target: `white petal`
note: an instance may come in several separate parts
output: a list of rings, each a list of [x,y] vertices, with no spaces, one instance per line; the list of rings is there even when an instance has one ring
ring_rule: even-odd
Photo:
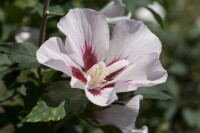
[[[132,132],[130,133],[148,133],[148,127],[146,126],[144,126],[140,129],[136,129],[132,130]]]
[[[42,45],[39,49],[36,54],[37,58],[37,59],[41,65],[42,64],[56,70],[61,71],[66,74],[70,76],[72,75],[71,66],[79,67],[74,63],[73,62],[70,58],[66,55],[63,42],[62,41],[60,38],[53,37],[51,38],[42,44]]]
[[[106,19],[108,23],[113,24],[115,24],[122,20],[129,19],[131,18],[132,14],[130,11],[126,16],[123,16],[111,18],[107,17]]]
[[[128,85],[129,84],[123,81],[118,81],[116,82],[114,87],[116,92],[118,93],[122,92],[126,92],[133,91],[137,89],[137,86],[133,86],[132,84],[132,86]]]
[[[100,93],[96,95],[91,93],[86,87],[85,90],[86,95],[91,102],[99,106],[107,106],[111,104],[113,102],[118,99],[115,91],[114,88],[104,88],[104,89],[99,91]]]
[[[109,47],[109,32],[108,25],[105,18],[102,14],[90,9],[73,9],[69,11],[67,15],[62,18],[57,25],[60,30],[66,35],[68,39],[67,40],[68,42],[65,48],[68,55],[78,64],[88,70],[95,64],[99,62],[104,60]]]
[[[118,23],[117,24],[114,29],[112,34],[111,43],[108,54],[106,58],[106,65],[114,61],[112,60],[116,60],[125,59],[132,62],[133,63],[140,59],[144,54],[154,53],[155,52],[159,54],[160,54],[161,50],[161,43],[157,36],[154,35],[141,21],[129,20],[123,20]]]
[[[39,37],[39,31],[40,33],[39,29],[35,28],[27,27],[23,27],[18,30],[17,31],[15,35],[15,39],[16,41],[21,43],[22,42],[30,42],[36,44],[38,43]]]
[[[138,115],[139,109],[139,103],[140,101],[139,96],[137,96],[131,99],[132,100],[126,101],[124,104],[126,105],[122,105],[114,104],[108,108],[103,110],[94,112],[95,119],[102,125],[112,125],[117,127],[124,133],[131,133],[131,132],[134,128],[137,115]]]
[[[143,8],[139,8],[136,12],[136,17],[141,20],[150,22],[157,23],[157,22],[152,13],[146,8],[142,7]],[[159,17],[160,15],[163,20],[165,17],[165,11],[162,6],[163,5],[161,5],[157,2],[156,1],[152,3],[147,6],[154,10],[158,15],[159,13]]]
[[[158,84],[165,82],[167,78],[167,74],[166,70],[163,69],[159,60],[159,56],[157,53],[154,53],[143,56],[139,61],[138,61],[133,65],[129,67],[121,73],[114,79],[117,80],[122,80],[122,79],[126,81],[129,80],[131,80],[131,84],[138,86],[136,87],[146,86],[150,86]]]
[[[72,88],[75,88],[84,89],[85,87],[84,83],[80,80],[79,80],[73,76],[71,78],[70,84]]]
[[[128,64],[129,66],[129,62],[126,60],[122,60],[118,61],[112,64],[107,67],[108,75],[113,73],[116,72],[116,71],[121,69],[127,66]]]
[[[106,16],[106,20],[110,23],[114,24],[123,19],[130,19],[131,16],[131,12],[130,11],[126,17],[125,14],[126,5],[122,3],[122,0],[113,0],[100,10],[101,14],[102,13]]]

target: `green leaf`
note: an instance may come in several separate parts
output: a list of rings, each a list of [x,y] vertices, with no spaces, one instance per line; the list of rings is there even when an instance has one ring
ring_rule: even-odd
[[[68,81],[59,81],[54,83],[49,87],[47,89],[48,92],[43,95],[42,94],[42,99],[48,104],[46,105],[52,106],[56,106],[62,102],[65,101],[65,105],[64,105],[66,113],[72,112],[77,115],[79,115],[83,113],[86,107],[89,102],[83,90],[75,88],[71,88]]]
[[[27,133],[28,130],[28,133],[56,133],[54,130],[53,126],[52,126],[49,124],[42,122],[39,122],[35,123],[23,123],[23,125],[21,125],[15,129],[14,133]]]
[[[65,117],[66,113],[65,115],[64,104],[66,102],[62,102],[59,106],[54,108],[52,107],[47,106],[45,102],[43,101],[39,101],[37,104],[32,110],[24,119],[23,121],[26,122],[42,122],[53,121],[57,121]]]
[[[172,97],[168,94],[164,91],[166,91],[163,85],[157,85],[156,87],[152,87],[142,88],[137,89],[135,92],[136,95],[140,95],[139,94],[144,96],[144,98],[154,99],[167,100],[172,99]]]
[[[14,96],[15,90],[7,90],[4,94],[0,95],[0,102],[2,102],[12,98]]]
[[[121,101],[126,101],[133,97],[135,95],[133,91],[129,91],[129,92],[118,93],[117,96],[118,94],[118,100]]]
[[[35,12],[39,14],[41,18],[43,14],[43,7],[41,3],[38,3],[33,10],[33,12]]]
[[[102,126],[101,128],[104,132],[105,133],[121,133],[123,132],[119,129],[113,126],[109,125],[105,126]]]
[[[50,6],[49,9],[49,14],[52,15],[62,16],[66,13],[65,12],[61,6],[59,5],[53,5],[55,6]]]
[[[62,76],[63,74],[64,73],[55,70],[49,69],[45,69],[45,71],[43,73],[43,78],[45,83],[48,84],[52,84],[54,82],[63,80]]]
[[[3,53],[0,53],[0,57],[4,55]]]
[[[200,129],[200,118],[199,120],[200,114],[200,109],[194,109],[196,110],[193,109],[187,108],[183,110],[182,114],[184,119],[188,125],[192,127],[196,127]]]
[[[186,65],[183,63],[179,62],[175,62],[174,65],[173,63],[171,67],[170,65],[169,71],[174,74],[180,76],[186,75],[188,73],[188,69]]]
[[[48,12],[49,10],[48,14],[52,16],[48,16],[48,18],[52,17],[53,16],[62,16],[66,13],[65,12],[61,6],[59,5],[53,5],[55,6],[50,6]],[[34,9],[33,11],[36,12],[42,17],[43,13],[43,8],[42,4],[38,4]]]
[[[152,14],[158,23],[162,28],[164,28],[164,24],[163,20],[160,15],[151,8],[150,7],[146,7]]]
[[[128,10],[132,12],[134,10],[137,8],[142,7],[144,7],[153,2],[151,1],[153,0],[123,0],[123,2],[126,6]]]
[[[22,85],[16,89],[18,93],[24,96],[28,95],[26,93],[26,91],[27,87],[26,89],[25,85]]]
[[[22,68],[34,68],[39,67],[40,64],[38,62],[36,58],[36,55],[37,47],[30,43],[0,43],[0,52],[2,52],[8,55],[9,58],[17,63],[19,63],[19,66]]]
[[[27,0],[17,0],[14,2],[14,6],[15,5],[21,9],[23,9],[23,10],[27,7],[34,7],[38,4],[36,3],[39,3],[38,0],[31,0],[33,1]]]

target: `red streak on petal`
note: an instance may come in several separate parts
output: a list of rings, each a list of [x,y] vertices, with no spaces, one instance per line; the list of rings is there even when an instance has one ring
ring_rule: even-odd
[[[125,67],[122,68],[112,73],[105,78],[105,80],[111,80],[112,79],[124,70]]]
[[[119,61],[120,57],[117,58],[113,60],[109,63],[108,63],[107,67],[118,61]]]
[[[127,59],[127,57],[123,58],[121,58],[121,54],[120,56],[114,59],[109,63],[108,62],[107,67],[120,60]]]
[[[83,57],[84,67],[86,71],[90,69],[93,65],[97,63],[97,57],[95,51],[92,50],[92,46],[88,45],[85,41],[85,45],[83,51],[82,49],[83,54],[82,59]]]
[[[87,81],[83,74],[79,69],[72,66],[71,69],[72,67],[72,75],[76,78],[80,80],[84,83],[88,82]]]
[[[105,85],[100,89],[111,88],[109,87],[114,87],[115,83],[111,83],[106,85]]]
[[[101,91],[96,89],[89,89],[88,91],[94,95],[92,96],[97,96],[101,95]]]

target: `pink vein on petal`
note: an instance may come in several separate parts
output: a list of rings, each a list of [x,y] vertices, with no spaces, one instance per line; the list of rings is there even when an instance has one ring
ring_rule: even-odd
[[[107,78],[104,79],[108,80],[111,80],[112,79],[124,70],[125,67],[122,68],[112,73],[105,77]]]
[[[76,78],[80,80],[84,83],[88,82],[87,81],[82,72],[80,72],[82,71],[77,68],[72,66],[71,65],[72,71],[72,75]]]
[[[111,83],[106,85],[105,85],[100,89],[111,88],[109,87],[114,87],[115,83]]]
[[[83,54],[82,59],[83,57],[84,67],[86,71],[90,69],[93,65],[97,63],[97,56],[95,52],[95,51],[92,50],[92,46],[88,44],[87,43],[86,41],[84,47],[82,50]]]
[[[101,95],[101,91],[96,89],[89,89],[88,91],[94,95],[92,96],[97,96]]]

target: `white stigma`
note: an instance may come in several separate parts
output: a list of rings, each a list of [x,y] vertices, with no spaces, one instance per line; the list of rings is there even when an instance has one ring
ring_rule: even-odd
[[[91,76],[92,76],[92,80],[93,84],[98,84],[104,81],[104,80],[107,75],[107,71],[106,64],[103,62],[101,62],[97,64],[94,71],[93,72]]]

